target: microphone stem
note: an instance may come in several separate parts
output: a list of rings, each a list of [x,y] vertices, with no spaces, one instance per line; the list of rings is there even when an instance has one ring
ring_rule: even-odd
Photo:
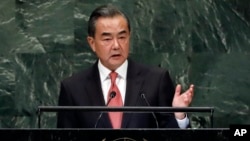
[[[116,96],[116,92],[114,91],[112,91],[109,96],[108,102],[107,102],[106,106],[108,106],[111,100]],[[97,119],[97,120],[94,127],[97,128],[97,124],[98,125],[101,118],[103,114],[103,112],[101,112],[98,118]]]
[[[159,126],[157,118],[154,112],[151,112],[155,121],[157,129],[158,127],[159,129]],[[147,105],[148,106],[150,107],[150,105],[147,99],[146,98],[145,94],[143,92],[141,95],[142,99],[143,98]]]

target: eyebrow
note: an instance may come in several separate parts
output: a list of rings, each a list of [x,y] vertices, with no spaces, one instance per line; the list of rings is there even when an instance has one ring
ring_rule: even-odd
[[[118,35],[125,34],[128,32],[126,30],[122,30],[124,31],[119,32]]]
[[[100,35],[103,36],[111,36],[111,33],[107,32],[104,32]],[[118,35],[125,34],[128,32],[125,30],[121,31],[118,33]]]
[[[103,36],[111,36],[111,33],[105,32],[104,32],[100,35]]]

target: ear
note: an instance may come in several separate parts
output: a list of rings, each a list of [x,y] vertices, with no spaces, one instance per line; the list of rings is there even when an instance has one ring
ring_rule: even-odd
[[[88,43],[90,46],[93,52],[95,52],[96,51],[95,46],[94,37],[88,36],[87,39]]]

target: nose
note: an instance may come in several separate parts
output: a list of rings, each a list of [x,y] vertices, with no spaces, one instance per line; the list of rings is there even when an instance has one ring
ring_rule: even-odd
[[[118,39],[115,38],[113,41],[113,49],[119,49],[120,47],[120,45]]]

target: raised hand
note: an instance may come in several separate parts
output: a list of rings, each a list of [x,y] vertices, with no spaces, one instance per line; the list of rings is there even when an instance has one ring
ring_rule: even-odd
[[[173,107],[187,107],[191,104],[194,93],[194,86],[192,83],[189,88],[190,89],[188,89],[183,93],[181,93],[181,86],[179,83],[176,87],[176,88],[172,104]],[[183,119],[185,117],[185,113],[179,112],[180,113],[175,113],[176,118],[181,119]]]

